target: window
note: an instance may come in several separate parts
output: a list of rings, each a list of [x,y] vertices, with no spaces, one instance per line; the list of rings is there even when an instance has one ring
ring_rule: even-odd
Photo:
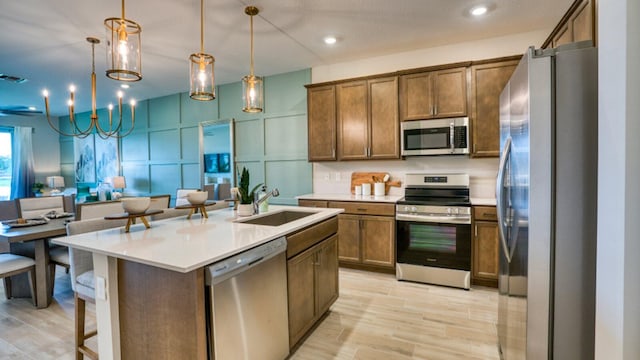
[[[11,190],[12,164],[12,137],[13,133],[12,129],[0,127],[0,200],[7,200],[10,198]]]

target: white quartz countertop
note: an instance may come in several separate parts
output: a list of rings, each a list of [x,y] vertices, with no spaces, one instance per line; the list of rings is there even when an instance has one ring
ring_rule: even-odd
[[[328,209],[270,205],[269,213],[285,210],[306,211],[314,214],[279,226],[252,225],[234,221],[241,219],[247,219],[263,216],[263,214],[239,218],[233,209],[216,210],[208,212],[208,219],[195,215],[189,221],[185,216],[151,222],[151,226],[148,230],[141,224],[132,225],[129,233],[125,233],[123,228],[118,228],[52,239],[54,243],[88,251],[184,273],[197,269],[298,230],[341,213],[344,209]]]
[[[496,199],[494,198],[483,198],[471,197],[470,200],[471,204],[477,206],[496,206]]]
[[[348,194],[330,194],[312,193],[314,194],[309,194],[297,196],[297,199],[308,200],[317,200],[340,201],[369,202],[395,203],[399,200],[405,196],[392,195],[378,196],[368,196]]]

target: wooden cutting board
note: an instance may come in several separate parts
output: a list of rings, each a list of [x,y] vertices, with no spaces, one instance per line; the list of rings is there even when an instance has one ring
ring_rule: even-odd
[[[360,185],[364,183],[374,183],[373,176],[380,181],[389,173],[383,172],[353,172],[351,176],[351,183],[350,190],[353,195],[355,192],[355,186]],[[385,193],[388,194],[390,186],[400,187],[402,182],[398,181],[394,181],[388,180],[385,185]]]

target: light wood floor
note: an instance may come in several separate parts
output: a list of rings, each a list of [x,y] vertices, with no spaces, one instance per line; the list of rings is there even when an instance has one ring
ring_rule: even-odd
[[[429,285],[395,281],[395,276],[340,268],[340,296],[323,321],[290,358],[296,360],[323,359],[498,359],[496,326],[498,294],[494,289],[474,288],[469,291]],[[28,299],[5,300],[4,291],[0,285],[0,359],[73,359],[73,294],[70,288],[69,278],[59,267],[53,303],[46,309],[37,310]],[[89,321],[95,321],[93,307],[88,309]]]

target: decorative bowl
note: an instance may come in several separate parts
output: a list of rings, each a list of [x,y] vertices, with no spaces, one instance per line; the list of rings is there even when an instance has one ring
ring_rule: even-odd
[[[150,197],[131,197],[127,198],[121,198],[120,201],[125,212],[132,214],[140,214],[145,212],[149,208],[150,204]]]
[[[199,205],[204,203],[208,198],[208,191],[198,191],[194,192],[191,192],[187,194],[187,199],[190,204],[195,205]]]

